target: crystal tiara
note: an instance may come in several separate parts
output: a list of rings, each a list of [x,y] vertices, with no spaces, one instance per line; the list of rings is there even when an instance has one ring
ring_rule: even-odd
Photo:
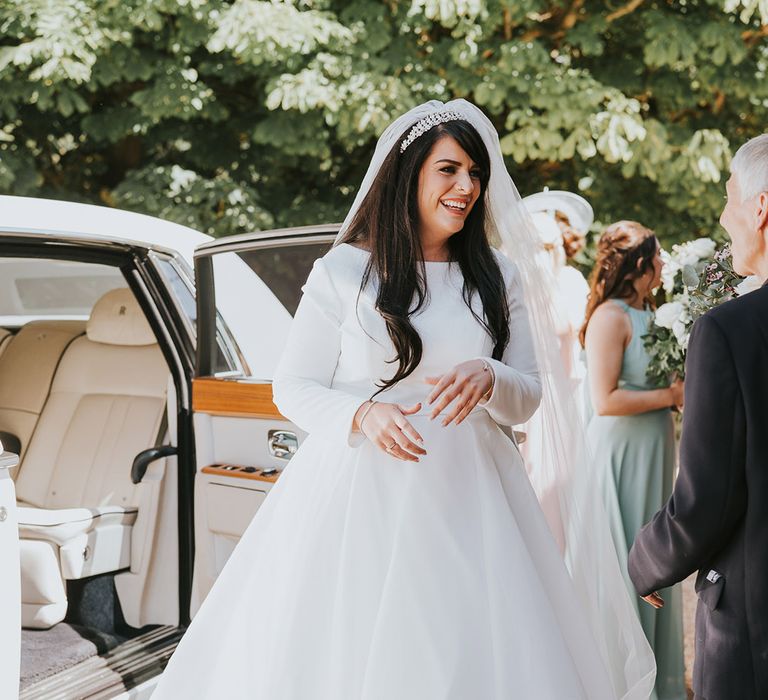
[[[419,121],[412,127],[407,136],[400,144],[400,153],[404,152],[410,144],[423,134],[438,124],[456,120],[461,120],[465,118],[456,111],[446,111],[444,112],[437,112],[430,114]]]

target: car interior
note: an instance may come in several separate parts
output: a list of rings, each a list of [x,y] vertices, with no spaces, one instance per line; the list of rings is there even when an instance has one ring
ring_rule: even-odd
[[[17,497],[21,561],[22,621],[22,696],[25,687],[77,662],[102,653],[159,625],[178,625],[178,568],[175,476],[164,457],[150,462],[138,484],[132,469],[135,456],[151,447],[164,444],[175,419],[174,387],[168,366],[152,329],[120,269],[96,263],[10,258],[0,260],[0,439],[5,449],[21,455],[14,476]]]

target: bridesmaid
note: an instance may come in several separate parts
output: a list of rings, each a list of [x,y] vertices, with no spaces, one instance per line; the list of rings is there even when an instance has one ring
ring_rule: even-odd
[[[643,339],[653,315],[652,290],[659,286],[662,266],[659,244],[653,232],[636,222],[620,221],[609,226],[599,240],[597,260],[592,274],[585,320],[579,339],[586,351],[588,383],[591,405],[587,405],[588,437],[617,552],[631,598],[635,601],[643,628],[655,654],[658,668],[654,698],[658,700],[685,700],[681,593],[678,587],[664,592],[665,607],[658,611],[638,599],[627,575],[627,555],[636,534],[670,496],[675,466],[675,439],[671,408],[683,406],[683,382],[678,380],[664,388],[654,388],[647,383],[646,374],[649,359]]]

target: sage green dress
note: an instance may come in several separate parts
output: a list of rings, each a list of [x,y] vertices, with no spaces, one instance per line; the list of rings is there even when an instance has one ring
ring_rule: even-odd
[[[639,598],[627,575],[627,555],[637,533],[663,505],[671,494],[676,460],[674,425],[670,409],[662,409],[626,416],[597,416],[588,403],[588,438],[595,464],[617,553],[631,597],[635,602],[643,628],[655,654],[658,669],[654,700],[685,700],[682,616],[682,599],[680,586],[660,591],[666,605],[658,611]],[[619,388],[631,390],[646,390],[654,388],[647,383],[646,374],[649,358],[642,339],[652,318],[652,311],[636,309],[619,300],[605,302],[618,304],[629,317],[632,327],[632,337],[624,353],[619,383]]]

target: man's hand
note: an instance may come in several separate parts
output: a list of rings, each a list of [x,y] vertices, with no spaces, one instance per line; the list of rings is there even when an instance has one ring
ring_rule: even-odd
[[[642,596],[642,599],[651,605],[656,609],[661,609],[664,605],[664,601],[658,592],[654,592],[646,596]]]

